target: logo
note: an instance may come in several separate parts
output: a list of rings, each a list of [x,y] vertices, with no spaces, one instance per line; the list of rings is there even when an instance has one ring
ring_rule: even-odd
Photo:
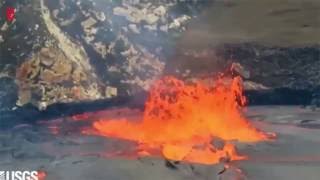
[[[5,177],[5,171],[0,171],[0,180],[6,180]]]
[[[38,172],[36,171],[0,171],[0,180],[41,180],[38,177]]]
[[[14,20],[15,16],[16,9],[13,7],[6,7],[6,15],[7,21],[12,22]]]

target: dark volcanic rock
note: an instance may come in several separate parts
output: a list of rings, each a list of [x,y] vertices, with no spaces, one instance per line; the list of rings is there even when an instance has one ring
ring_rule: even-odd
[[[6,110],[10,109],[14,107],[17,100],[17,89],[18,89],[13,79],[8,77],[1,77],[0,80],[0,115],[2,110]]]
[[[222,72],[228,74],[239,75],[244,78],[244,86],[248,93],[249,98],[252,104],[311,104],[318,104],[320,79],[320,45],[304,47],[271,47],[250,43],[244,44],[227,44],[209,48],[200,51],[180,49],[174,58],[166,66],[166,74],[173,74],[185,78],[203,77],[207,78]]]
[[[313,91],[311,105],[314,106],[320,107],[320,87],[318,87]]]
[[[168,55],[173,48],[175,40],[187,27],[189,20],[199,13],[209,2],[193,1],[187,2],[149,1],[104,1],[96,0],[92,1],[82,0],[78,1],[72,0],[68,1],[30,0],[15,0],[0,3],[0,11],[4,13],[6,7],[11,6],[16,8],[16,17],[13,22],[7,22],[4,16],[0,16],[0,73],[15,79],[18,86],[18,106],[30,103],[36,106],[40,109],[44,109],[49,105],[56,103],[76,102],[108,98],[121,95],[127,96],[148,88],[153,80],[161,74]]]
[[[11,1],[0,2],[0,12],[5,12],[5,8],[10,5],[16,8],[16,19],[12,22],[7,22],[4,15],[0,17],[0,83],[9,81],[6,85],[0,88],[0,107],[12,108],[15,100],[19,106],[30,103],[40,109],[45,109],[48,105],[59,103],[80,102],[111,98],[115,96],[131,96],[137,92],[147,90],[154,79],[164,74],[173,74],[186,79],[204,75],[207,77],[227,69],[229,73],[242,76],[245,80],[244,85],[247,90],[254,91],[250,96],[256,98],[254,102],[272,102],[276,99],[289,99],[281,94],[287,94],[296,98],[293,102],[306,103],[312,100],[312,104],[319,104],[320,70],[320,53],[319,46],[299,47],[269,47],[251,43],[243,44],[230,44],[210,47],[199,52],[191,50],[180,49],[176,46],[176,42],[188,27],[188,23],[205,9],[211,1],[142,1],[68,0],[55,1],[47,0],[15,0]],[[260,95],[269,97],[265,101]],[[277,97],[271,94],[277,92]]]
[[[268,47],[252,44],[244,44],[240,45],[225,45],[221,50],[221,55],[226,59],[230,59],[239,62],[250,71],[251,76],[251,80],[261,83],[269,87],[276,88],[305,89],[313,89],[320,85],[320,46],[298,47]]]
[[[269,95],[264,97],[266,101],[262,101],[254,98],[255,103],[269,104],[267,103],[276,104],[310,104],[320,106],[319,96],[320,76],[320,46],[317,45],[305,47],[268,47],[252,44],[244,44],[242,45],[226,45],[221,51],[221,55],[226,59],[230,59],[241,63],[244,67],[250,71],[250,80],[260,83],[274,90]]]
[[[0,4],[1,12],[5,12],[6,7],[11,6],[16,9],[16,18],[11,22],[7,22],[4,15],[0,17],[0,25],[1,29],[0,34],[1,38],[0,47],[0,69],[1,77],[6,76],[14,79],[18,86],[18,98],[17,105],[21,106],[28,103],[31,103],[40,109],[44,109],[49,105],[54,103],[93,100],[103,98],[97,83],[98,83],[89,63],[87,63],[87,57],[82,47],[73,40],[64,35],[52,22],[41,2],[37,0],[18,0]]]
[[[45,1],[55,22],[66,32],[72,37],[79,40],[83,44],[97,75],[104,84],[118,90],[119,94],[130,95],[142,89],[148,89],[152,81],[162,74],[163,68],[168,56],[174,47],[175,41],[179,36],[187,27],[189,20],[199,13],[210,1],[188,1],[184,2],[176,1],[108,1],[89,1],[85,0],[71,1],[60,1],[60,4],[50,1]]]

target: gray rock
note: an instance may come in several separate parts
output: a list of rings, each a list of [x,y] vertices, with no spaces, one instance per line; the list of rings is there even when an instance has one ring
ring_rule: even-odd
[[[231,67],[231,71],[235,74],[239,75],[244,78],[247,79],[251,78],[250,77],[250,72],[243,67],[240,63],[232,63]]]

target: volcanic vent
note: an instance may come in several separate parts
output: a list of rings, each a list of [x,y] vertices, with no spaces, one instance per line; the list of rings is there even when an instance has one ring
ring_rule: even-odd
[[[235,77],[229,85],[218,79],[212,86],[202,82],[191,83],[187,83],[172,77],[168,76],[157,81],[151,88],[148,99],[145,105],[142,119],[138,121],[131,121],[125,118],[119,119],[105,118],[97,120],[93,124],[93,129],[84,131],[84,133],[93,134],[114,138],[129,140],[137,143],[137,155],[144,156],[148,155],[153,156],[162,156],[167,159],[181,161],[205,164],[213,164],[219,162],[222,158],[226,158],[230,160],[237,160],[244,159],[247,157],[238,155],[234,146],[230,141],[235,140],[243,142],[255,142],[268,139],[267,135],[253,127],[249,122],[242,114],[242,109],[246,102],[242,89],[242,81],[240,77]],[[223,139],[225,142],[223,147],[215,147],[212,142],[216,139]]]

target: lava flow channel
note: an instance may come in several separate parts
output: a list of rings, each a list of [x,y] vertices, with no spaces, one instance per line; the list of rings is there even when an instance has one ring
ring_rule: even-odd
[[[126,119],[101,119],[93,123],[93,127],[98,135],[134,141],[138,143],[137,149],[145,155],[154,155],[155,150],[161,153],[166,159],[205,164],[211,164],[218,163],[223,158],[227,158],[230,160],[240,160],[247,157],[238,155],[233,144],[228,143],[229,140],[237,140],[243,142],[255,142],[269,139],[267,135],[253,127],[243,115],[241,110],[247,99],[243,95],[241,77],[236,77],[228,86],[218,80],[213,87],[200,82],[190,85],[173,77],[165,77],[157,81],[150,90],[149,98],[145,104],[145,108],[142,121],[136,122],[130,121]],[[212,142],[215,138],[224,139],[226,142],[223,148],[215,147]]]

